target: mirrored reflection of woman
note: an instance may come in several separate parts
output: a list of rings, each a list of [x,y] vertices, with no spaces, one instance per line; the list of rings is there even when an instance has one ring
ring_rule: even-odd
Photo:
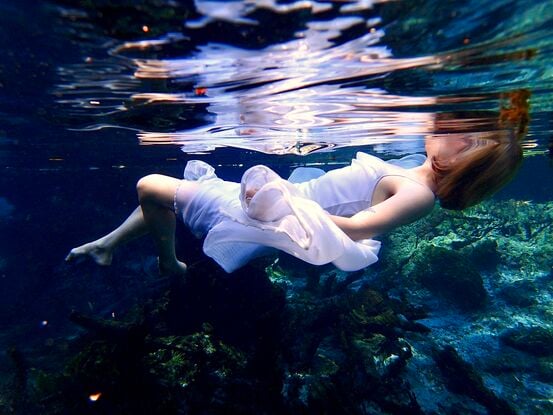
[[[69,261],[81,257],[89,257],[101,265],[110,265],[115,250],[121,245],[146,234],[151,234],[157,244],[160,273],[170,275],[186,273],[186,264],[178,260],[175,251],[175,230],[177,218],[181,218],[194,234],[204,238],[204,252],[215,260],[228,272],[234,271],[254,257],[264,254],[270,248],[277,248],[313,264],[333,263],[346,271],[360,269],[376,261],[380,244],[371,238],[420,219],[431,212],[437,199],[443,208],[459,210],[475,205],[498,190],[512,178],[522,160],[521,140],[528,125],[528,91],[517,91],[506,95],[510,103],[502,108],[494,128],[482,133],[456,133],[428,135],[425,141],[426,157],[418,161],[410,158],[396,162],[386,162],[368,154],[358,153],[351,165],[324,173],[307,170],[293,173],[289,180],[282,179],[265,166],[256,166],[245,172],[241,183],[227,182],[216,177],[212,167],[202,162],[188,162],[184,180],[156,174],[146,176],[139,180],[137,186],[139,205],[119,227],[97,240],[72,249],[65,260]],[[437,116],[436,129],[445,121]]]

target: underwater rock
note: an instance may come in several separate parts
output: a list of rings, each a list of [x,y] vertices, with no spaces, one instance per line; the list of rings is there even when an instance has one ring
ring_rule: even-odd
[[[74,311],[70,320],[89,330],[79,341],[79,350],[67,364],[64,372],[40,376],[37,393],[36,412],[42,415],[65,413],[63,408],[72,408],[72,413],[100,413],[123,414],[133,413],[162,414],[204,414],[207,407],[211,414],[257,414],[259,408],[272,407],[277,414],[281,405],[282,371],[279,364],[280,330],[283,301],[282,291],[270,283],[262,267],[248,266],[239,274],[228,275],[206,260],[190,265],[186,278],[174,279],[167,293],[159,293],[136,310],[131,310],[123,320],[115,321],[89,317]]]
[[[403,382],[401,373],[412,353],[409,344],[399,337],[403,331],[413,328],[417,331],[423,331],[406,316],[422,316],[419,311],[390,300],[387,296],[365,285],[361,286],[357,291],[347,291],[337,286],[329,291],[326,280],[321,279],[319,288],[310,284],[304,284],[302,292],[289,297],[288,310],[290,322],[285,331],[283,342],[286,372],[283,382],[282,395],[289,413],[317,414],[321,413],[344,414],[413,414],[422,413],[418,404],[407,383]],[[357,279],[358,275],[343,279]],[[306,274],[305,278],[314,279]]]
[[[430,245],[420,251],[414,259],[414,268],[410,275],[422,283],[427,289],[447,299],[465,311],[471,311],[481,309],[487,302],[487,293],[484,287],[482,277],[471,263],[464,258],[461,254],[445,248]]]
[[[386,339],[378,338],[378,335],[374,335],[372,338],[364,339],[356,342],[355,345],[358,349],[365,362],[372,361],[370,366],[365,366],[367,372],[380,379],[387,379],[399,374],[406,364],[408,359],[412,357],[412,352],[408,343],[400,339],[391,346],[379,342]]]
[[[93,341],[75,356],[57,382],[57,395],[47,403],[40,413],[45,414],[60,413],[58,408],[72,408],[74,413],[89,413],[92,398],[87,398],[94,395],[96,413],[111,413],[115,414],[140,413],[156,415],[181,413],[181,408],[187,408],[186,413],[201,413],[207,405],[217,414],[239,412],[250,405],[246,397],[252,392],[251,384],[243,381],[247,359],[239,350],[216,339],[207,326],[204,331],[185,336],[156,337],[148,339],[144,345],[118,343],[111,340]]]
[[[145,329],[141,323],[129,323],[93,318],[78,312],[74,311],[70,314],[69,318],[72,322],[84,328],[94,331],[102,337],[116,339],[122,339],[126,341],[143,341],[146,334]]]
[[[247,396],[254,391],[254,384],[246,381],[246,367],[248,363],[248,356],[240,350],[217,339],[211,332],[211,327],[205,326],[204,331],[185,336],[171,336],[156,339],[157,348],[152,348],[144,358],[144,368],[150,380],[154,382],[159,396],[165,395],[163,400],[166,408],[187,406],[189,413],[201,413],[205,407],[210,407],[214,413],[241,411],[251,405]]]
[[[492,271],[498,265],[521,271],[527,274],[550,272],[553,253],[553,229],[550,225],[553,220],[553,203],[535,203],[527,201],[509,200],[488,200],[462,212],[447,211],[443,209],[436,209],[428,216],[412,224],[400,227],[384,237],[381,259],[375,266],[382,267],[384,272],[392,276],[398,273],[407,274],[411,267],[411,261],[430,245],[454,250],[460,253],[477,268],[483,271]]]
[[[505,401],[499,398],[489,389],[485,385],[481,377],[473,367],[462,359],[454,348],[446,345],[443,349],[435,351],[434,356],[435,361],[446,380],[446,385],[452,392],[462,394],[470,397],[488,409],[490,415],[516,415],[515,410]]]
[[[328,336],[321,341],[321,342],[318,346],[311,362],[311,372],[316,374],[322,377],[329,378],[337,374],[341,367],[347,359],[346,355],[340,347],[336,345],[332,336]]]
[[[494,270],[499,264],[501,260],[501,257],[498,251],[498,245],[496,240],[494,239],[487,238],[470,245],[461,249],[460,253],[468,259],[473,265],[482,270]]]
[[[37,382],[38,412],[42,415],[63,413],[64,408],[72,408],[77,413],[109,413],[119,415],[130,413],[203,415],[250,414],[278,415],[286,413],[349,415],[376,414],[423,414],[408,382],[402,378],[405,366],[412,355],[411,345],[404,340],[406,332],[425,333],[428,329],[414,321],[425,316],[424,312],[373,288],[363,281],[363,272],[344,274],[325,268],[280,267],[275,284],[268,278],[278,270],[263,261],[252,264],[230,275],[226,274],[211,261],[204,259],[190,264],[186,277],[173,279],[166,292],[156,292],[153,298],[115,321],[86,316],[75,311],[70,319],[88,331],[80,340],[78,353],[66,364],[65,372],[41,377]],[[297,280],[291,284],[286,283],[287,278]]]
[[[190,265],[186,277],[169,292],[167,304],[162,317],[168,331],[175,333],[192,333],[201,329],[206,322],[213,327],[214,333],[226,342],[248,349],[259,347],[259,341],[277,342],[280,337],[279,333],[286,295],[281,287],[271,283],[264,270],[264,262],[254,263],[228,275],[213,261],[204,259],[196,263]],[[269,348],[273,346],[265,345]]]
[[[401,324],[401,320],[390,305],[386,298],[380,293],[369,288],[365,288],[358,291],[359,292],[349,294],[346,300],[349,306],[347,310],[348,313],[346,318],[349,324],[353,326],[360,326],[372,333],[380,333],[393,335]]]
[[[550,359],[542,359],[537,366],[537,377],[539,381],[549,384],[553,384],[553,361]]]
[[[5,414],[21,414],[29,412],[28,397],[29,369],[27,361],[20,350],[14,347],[7,349],[7,354],[11,361],[12,367],[12,371],[10,379],[3,379],[0,383],[0,413]]]
[[[500,339],[506,344],[514,348],[536,356],[553,356],[553,329],[548,327],[535,326],[531,327],[524,327],[509,329],[505,331],[500,335]]]
[[[533,282],[528,280],[519,280],[502,288],[499,293],[502,299],[509,305],[521,307],[528,307],[537,304],[536,298],[538,294],[538,290]]]

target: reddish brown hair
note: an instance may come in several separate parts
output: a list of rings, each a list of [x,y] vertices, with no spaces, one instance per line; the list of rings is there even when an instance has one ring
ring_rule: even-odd
[[[529,119],[528,112],[528,104],[529,92],[525,90],[513,92],[500,97],[509,99],[509,106],[501,108],[497,124],[499,128],[497,131],[480,134],[471,139],[472,145],[456,156],[454,160],[440,160],[435,157],[431,160],[436,182],[436,194],[440,201],[441,206],[447,209],[460,210],[478,203],[501,188],[511,179],[518,169],[522,160],[522,150],[519,142],[525,135]]]

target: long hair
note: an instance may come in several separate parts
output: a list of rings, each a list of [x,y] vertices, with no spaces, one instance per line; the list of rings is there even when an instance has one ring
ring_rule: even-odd
[[[498,130],[491,132],[481,133],[476,137],[470,139],[472,144],[456,156],[454,160],[441,160],[435,156],[431,161],[433,170],[435,174],[436,194],[442,207],[448,209],[459,210],[475,205],[501,188],[514,176],[522,162],[522,150],[520,143],[526,132],[529,119],[528,112],[528,104],[529,92],[525,90],[519,90],[500,97],[509,99],[509,105],[501,108],[497,122]]]

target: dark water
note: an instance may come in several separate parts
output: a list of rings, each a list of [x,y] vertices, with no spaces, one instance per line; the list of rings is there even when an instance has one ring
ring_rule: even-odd
[[[549,0],[389,1],[276,2],[272,0],[252,1],[34,1],[0,1],[0,157],[2,173],[0,180],[0,346],[5,352],[15,345],[35,370],[58,370],[81,332],[66,319],[72,309],[103,317],[122,314],[157,290],[153,248],[147,240],[124,249],[112,270],[100,269],[89,264],[68,268],[62,260],[70,247],[99,236],[118,224],[136,205],[134,184],[140,177],[153,172],[179,176],[187,160],[199,158],[216,166],[221,177],[237,180],[244,168],[264,162],[285,176],[297,165],[322,165],[326,168],[345,165],[359,149],[387,158],[423,151],[423,137],[456,133],[476,134],[498,130],[497,119],[512,94],[522,90],[530,92],[530,119],[523,143],[524,164],[514,180],[481,210],[467,214],[493,223],[493,209],[502,220],[529,221],[534,228],[547,229],[552,219],[553,85],[553,4]],[[438,342],[454,344],[468,361],[478,364],[497,349],[482,346],[502,330],[514,327],[540,326],[553,331],[551,308],[551,265],[549,233],[536,233],[537,237],[500,245],[505,262],[484,282],[489,293],[504,292],[508,285],[527,280],[540,289],[536,303],[525,309],[506,307],[505,298],[492,296],[493,309],[477,318],[441,309],[427,320]],[[552,355],[527,357],[522,351],[520,367],[513,364],[509,380],[489,368],[484,374],[485,385],[515,406],[520,413],[537,414],[553,410]],[[8,390],[14,361],[7,351],[0,361],[4,389]],[[427,395],[416,395],[425,409],[450,414],[430,402],[441,394]],[[406,373],[425,369],[424,361],[414,359]],[[455,235],[449,240],[435,239],[432,243],[454,246]],[[467,405],[459,413],[479,413],[483,410]],[[478,338],[467,335],[479,326]],[[521,259],[536,254],[535,262]]]

